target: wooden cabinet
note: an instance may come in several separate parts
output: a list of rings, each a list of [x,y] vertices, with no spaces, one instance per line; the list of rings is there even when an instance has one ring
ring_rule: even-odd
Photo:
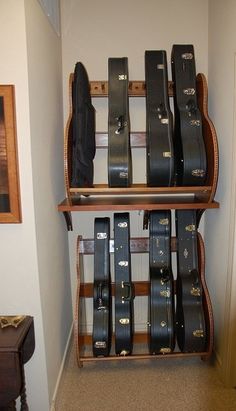
[[[19,395],[21,398],[21,411],[28,411],[28,407],[26,399],[26,390],[25,383],[24,364],[32,357],[35,347],[34,325],[33,318],[29,316],[25,316],[24,320],[17,327],[13,326],[9,326],[2,328],[0,326],[0,410],[5,410],[12,409],[16,410],[15,405],[15,401]],[[11,404],[12,408],[8,408]],[[9,317],[2,317],[5,319]]]

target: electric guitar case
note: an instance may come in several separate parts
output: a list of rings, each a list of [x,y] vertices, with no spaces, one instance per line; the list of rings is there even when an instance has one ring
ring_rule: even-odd
[[[201,352],[205,350],[207,338],[203,304],[203,291],[199,272],[198,263],[197,235],[196,220],[196,210],[176,210],[176,220],[177,250],[177,270],[176,293],[177,300],[176,315],[176,332],[178,345],[181,351],[186,352]]]
[[[166,52],[162,50],[156,51],[145,51],[145,70],[146,92],[146,139],[147,149],[146,153],[147,173],[147,186],[169,186],[173,185],[174,169],[173,134],[173,118],[169,103],[168,88],[168,80],[167,67]]]
[[[131,267],[130,244],[130,232],[129,213],[114,213],[114,258],[115,280],[115,352],[119,355],[127,355],[132,353],[133,343],[133,288],[131,280]]]
[[[132,183],[132,166],[130,140],[130,124],[129,113],[128,90],[129,81],[128,74],[128,60],[125,56],[124,58],[109,58],[108,61],[108,183],[109,187],[129,187]]]
[[[198,108],[196,92],[196,75],[194,50],[192,45],[174,45],[172,49],[171,63],[172,69],[172,79],[174,83],[174,99],[175,121],[175,128],[174,147],[176,159],[176,179],[178,185],[193,186],[204,185],[207,173],[207,162],[206,153],[202,129],[202,121],[201,114]]]
[[[174,295],[173,278],[171,260],[171,213],[169,209],[165,211],[150,211],[149,224],[149,251],[150,273],[150,287],[149,310],[149,350],[151,354],[165,354],[174,350]]]
[[[94,356],[108,356],[111,348],[112,324],[112,302],[111,289],[110,266],[109,248],[110,232],[110,219],[105,217],[106,218],[95,218],[94,227],[94,287],[93,310],[93,332],[92,336],[93,346],[93,352]]]
[[[91,187],[93,184],[93,176],[94,172],[93,165],[93,161],[96,149],[95,142],[95,110],[91,102],[90,87],[88,76],[85,68],[81,62],[77,62],[75,66],[74,75],[72,85],[72,118],[71,122],[72,130],[71,182],[71,187]]]

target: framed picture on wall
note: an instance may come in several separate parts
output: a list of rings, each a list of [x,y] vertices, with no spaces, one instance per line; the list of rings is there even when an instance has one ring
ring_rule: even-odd
[[[18,163],[17,148],[16,123],[15,116],[15,94],[13,85],[0,85],[0,223],[21,223],[21,217],[20,194],[19,187]]]

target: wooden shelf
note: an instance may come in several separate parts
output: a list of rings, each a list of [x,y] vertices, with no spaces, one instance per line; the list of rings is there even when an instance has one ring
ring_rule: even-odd
[[[202,360],[207,360],[209,357],[209,352],[188,352],[184,353],[177,351],[171,353],[163,354],[159,354],[155,355],[147,353],[135,353],[131,355],[127,356],[120,356],[112,354],[107,357],[93,357],[89,352],[82,355],[79,360],[81,362],[79,363],[80,367],[86,362],[113,361],[117,361],[144,360],[151,359],[151,360],[155,359],[159,360],[169,358],[176,358],[201,357]],[[133,342],[135,349],[139,345],[148,345],[148,337],[147,333],[143,332],[136,332],[133,337]],[[91,334],[83,334],[79,336],[79,345],[82,347],[91,347],[92,343],[92,338]],[[112,339],[114,342],[114,335]]]
[[[58,210],[64,213],[68,231],[73,230],[72,223],[71,212],[93,211],[114,211],[121,210],[125,211],[140,210],[146,210],[181,209],[194,209],[201,210],[219,208],[219,203],[215,201],[209,202],[207,203],[202,200],[195,198],[179,197],[175,195],[172,197],[161,197],[153,195],[137,196],[120,196],[122,195],[112,196],[101,195],[97,197],[95,196],[82,197],[84,196],[73,197],[64,199],[58,206]]]
[[[210,203],[206,203],[198,201],[188,200],[177,202],[177,197],[173,203],[173,199],[156,199],[153,197],[146,197],[144,198],[118,197],[120,198],[109,197],[103,198],[105,197],[94,198],[90,197],[80,198],[73,198],[71,204],[68,199],[64,199],[58,206],[58,210],[63,212],[78,211],[104,211],[127,210],[148,210],[181,209],[206,209],[219,208],[219,202],[213,201]]]

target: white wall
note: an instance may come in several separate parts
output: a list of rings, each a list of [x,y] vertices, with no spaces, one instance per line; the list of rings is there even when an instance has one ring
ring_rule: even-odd
[[[145,3],[141,0],[122,0],[118,3],[113,0],[101,0],[97,2],[90,0],[61,0],[62,35],[63,90],[64,108],[64,123],[67,119],[69,102],[68,93],[68,86],[69,74],[73,72],[76,61],[81,61],[86,67],[90,80],[108,80],[107,67],[108,57],[128,56],[130,80],[144,80],[144,53],[146,49],[163,49],[167,51],[170,73],[170,59],[171,49],[173,44],[187,43],[194,44],[195,48],[197,71],[207,74],[208,62],[208,3],[204,0],[181,0],[177,2],[171,1],[149,0]],[[72,284],[72,292],[74,297],[76,280],[75,246],[78,233],[90,239],[93,235],[94,213],[73,213],[74,231],[69,234]],[[138,130],[145,130],[145,104],[144,99],[130,99],[131,127],[133,131]],[[95,182],[107,182],[107,169],[106,150],[97,150],[95,162]],[[134,168],[134,182],[145,182],[145,150],[133,150]],[[94,99],[96,110],[97,131],[107,131],[107,99]],[[148,277],[147,257],[135,256],[133,260],[133,279]],[[141,236],[148,234],[142,230],[143,213],[134,212],[130,214],[132,219],[131,236]],[[136,311],[136,324],[146,328],[147,317],[142,307]],[[85,269],[88,281],[92,279],[92,262],[87,258]],[[113,213],[96,213],[96,216],[107,215],[112,217]],[[91,315],[87,318],[91,323]]]
[[[63,165],[63,141],[61,67],[61,58],[60,39],[52,29],[37,0],[0,0],[0,25],[1,29],[0,44],[1,53],[0,66],[0,74],[1,84],[14,84],[16,93],[16,112],[20,181],[23,224],[1,224],[0,237],[1,263],[0,314],[28,314],[34,316],[36,340],[36,347],[34,355],[26,365],[26,379],[29,408],[34,411],[48,410],[61,364],[72,319],[69,277],[68,248],[66,229],[64,220],[57,210],[57,204],[64,196]]]
[[[63,144],[61,95],[61,59],[60,40],[49,24],[36,0],[0,0],[0,47],[1,51],[0,76],[2,84],[16,84],[16,112],[23,224],[0,225],[1,267],[0,312],[5,314],[26,313],[34,316],[36,331],[36,350],[31,360],[26,365],[27,392],[30,408],[35,411],[48,409],[61,362],[71,321],[71,303],[65,223],[56,209],[57,204],[64,196],[63,169]],[[62,43],[64,126],[68,115],[68,79],[77,61],[83,61],[88,71],[90,80],[107,79],[107,59],[111,56],[128,56],[130,79],[144,79],[144,50],[149,49],[166,49],[169,61],[172,43],[194,43],[198,72],[208,73],[208,2],[203,0],[162,1],[149,0],[145,5],[140,0],[120,1],[118,10],[116,1],[102,0],[98,2],[77,0],[61,0],[62,22]],[[206,274],[214,306],[216,329],[216,347],[220,364],[224,362],[225,340],[220,336],[227,335],[227,324],[224,320],[224,308],[231,309],[233,303],[225,298],[227,286],[230,282],[232,269],[227,260],[233,263],[233,252],[228,246],[232,238],[230,215],[234,214],[230,206],[232,195],[229,183],[235,163],[232,158],[234,125],[234,70],[236,5],[234,1],[209,0],[209,111],[218,132],[220,149],[220,174],[217,198],[221,203],[221,209],[207,211],[206,250],[207,266]],[[69,233],[72,293],[75,292],[75,246],[77,233],[91,238],[93,230],[94,213],[73,213],[74,232]],[[131,101],[131,118],[133,131],[145,129],[144,100]],[[97,130],[107,129],[107,106],[104,100],[94,102],[97,108]],[[106,176],[106,153],[101,150],[96,156],[95,170],[102,182]],[[145,153],[135,154],[135,177],[137,181],[145,179],[145,166],[139,167],[140,163],[145,164]],[[132,235],[142,236],[142,215],[135,211],[132,215]],[[136,275],[141,278],[147,274],[143,261],[136,268]],[[112,215],[112,213],[97,213],[97,215]],[[122,18],[122,30],[118,29]]]
[[[225,382],[236,385],[236,369],[234,369],[234,378],[230,377],[228,372],[230,368],[230,353],[228,349],[229,340],[233,324],[235,324],[235,314],[229,317],[230,311],[235,313],[235,294],[231,284],[232,274],[236,275],[235,268],[233,274],[232,267],[234,234],[235,224],[235,189],[236,177],[235,160],[236,146],[235,123],[235,89],[236,73],[235,69],[236,41],[235,23],[236,19],[236,3],[232,0],[223,1],[217,0],[209,0],[209,112],[217,130],[218,136],[220,160],[220,169],[218,186],[216,198],[220,203],[220,210],[207,212],[205,242],[206,240],[207,273],[213,304],[216,330],[215,335],[215,345],[219,363],[222,368],[222,374]],[[235,346],[230,349],[235,352]],[[231,289],[233,294],[230,299]]]
[[[68,243],[64,218],[57,211],[57,205],[64,196],[63,141],[62,73],[61,68],[61,39],[56,33],[46,17],[37,1],[33,0],[27,0],[25,4],[29,83],[29,94],[32,162],[33,170],[33,184],[39,276],[40,292],[45,339],[46,359],[48,374],[49,396],[52,397],[53,392],[72,321],[71,306],[71,291],[68,285],[70,281],[68,253]]]
[[[36,404],[40,400],[45,411],[48,407],[48,393],[44,343],[44,338],[42,326],[42,316],[39,291],[37,252],[32,184],[32,168],[30,148],[30,134],[27,60],[24,0],[17,1],[11,0],[7,2],[0,0],[0,25],[1,29],[0,44],[1,53],[0,76],[2,84],[14,84],[16,97],[16,114],[21,194],[23,224],[2,224],[0,232],[1,267],[0,308],[1,314],[26,314],[33,315],[35,320],[36,348],[34,355],[26,367],[26,374],[27,392],[30,406],[37,410]]]

